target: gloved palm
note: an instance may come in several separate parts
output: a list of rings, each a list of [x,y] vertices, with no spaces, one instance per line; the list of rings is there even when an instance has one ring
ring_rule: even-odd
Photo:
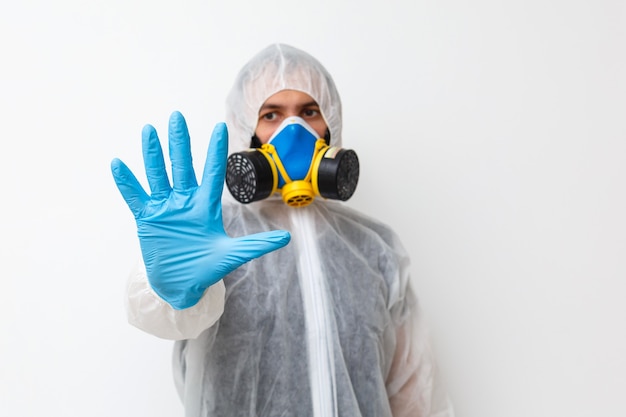
[[[162,149],[155,129],[148,124],[142,131],[142,143],[144,162],[151,195],[147,194],[129,168],[120,159],[113,159],[111,166],[115,182],[136,220],[142,254],[150,284],[157,294],[176,309],[183,309],[196,305],[206,289],[246,262],[287,245],[291,237],[287,231],[270,231],[237,238],[228,237],[223,227],[221,197],[223,189],[226,166],[228,137],[225,124],[218,124],[213,131],[205,163],[201,184],[197,184],[192,162],[188,129],[182,114],[174,111],[169,120],[169,145],[173,184],[172,189],[165,167]]]

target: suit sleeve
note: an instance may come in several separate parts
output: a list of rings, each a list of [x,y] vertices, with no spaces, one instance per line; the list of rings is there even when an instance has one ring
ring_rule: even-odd
[[[154,292],[149,283],[143,262],[139,262],[131,272],[128,278],[125,303],[128,321],[132,325],[148,333],[163,339],[176,340],[192,339],[196,338],[205,330],[217,322],[224,311],[225,295],[225,287],[222,281],[210,286],[197,304],[189,308],[181,310],[174,309]]]

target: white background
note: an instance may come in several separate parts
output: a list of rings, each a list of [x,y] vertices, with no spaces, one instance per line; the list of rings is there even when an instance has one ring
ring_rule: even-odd
[[[362,166],[361,182],[350,204],[394,226],[412,255],[415,284],[430,324],[436,352],[459,417],[626,416],[626,302],[626,3],[621,0],[427,1],[241,1],[4,1],[0,9],[0,107],[2,195],[0,221],[0,416],[182,416],[170,373],[171,343],[146,335],[126,324],[123,306],[124,281],[139,255],[134,222],[110,175],[109,162],[119,156],[143,179],[140,144],[141,126],[150,122],[164,135],[170,111],[181,110],[189,122],[197,165],[201,167],[212,126],[223,119],[225,97],[239,68],[255,53],[275,40],[291,44],[315,55],[333,75],[344,101],[344,146],[357,150]]]

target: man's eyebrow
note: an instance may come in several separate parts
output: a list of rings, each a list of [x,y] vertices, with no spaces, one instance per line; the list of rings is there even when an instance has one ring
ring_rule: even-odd
[[[285,107],[285,106],[281,104],[270,103],[266,103],[261,106],[261,107],[259,111],[279,109]],[[312,101],[301,104],[300,107],[304,108],[309,107],[319,107],[319,105],[316,101],[312,100]]]

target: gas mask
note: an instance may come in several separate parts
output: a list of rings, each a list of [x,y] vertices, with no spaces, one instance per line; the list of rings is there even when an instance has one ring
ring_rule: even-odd
[[[226,184],[231,194],[238,201],[245,204],[265,199],[277,191],[281,192],[283,201],[288,205],[294,207],[302,207],[311,203],[316,196],[343,201],[348,200],[355,191],[359,175],[359,163],[356,153],[352,150],[329,146],[301,117],[289,117],[279,127],[267,143],[257,148],[231,154],[227,161]]]

